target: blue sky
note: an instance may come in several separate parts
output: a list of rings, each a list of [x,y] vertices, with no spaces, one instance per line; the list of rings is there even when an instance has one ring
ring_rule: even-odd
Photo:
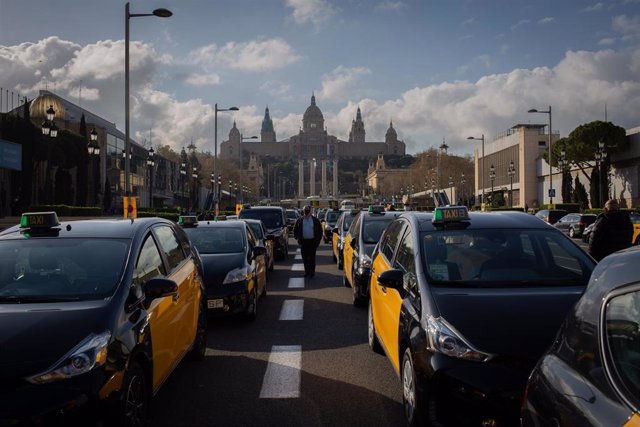
[[[583,122],[604,118],[605,103],[613,122],[627,128],[640,126],[640,0],[577,1],[468,0],[464,1],[290,0],[168,1],[132,1],[131,13],[147,13],[158,7],[168,7],[175,15],[168,19],[149,17],[131,19],[132,59],[132,131],[141,142],[152,129],[153,140],[179,148],[193,137],[200,149],[213,151],[213,104],[241,107],[239,113],[219,113],[219,141],[225,139],[233,119],[245,135],[258,134],[265,106],[269,106],[279,140],[296,133],[314,90],[329,133],[345,140],[357,106],[361,106],[369,141],[381,141],[390,119],[411,153],[422,151],[446,139],[453,152],[470,153],[473,147],[465,136],[483,133],[489,138],[517,123],[546,122],[546,117],[527,114],[527,109],[554,106],[554,127],[564,135]],[[123,126],[124,86],[123,44],[124,32],[124,1],[62,0],[56,3],[26,0],[0,0],[0,86],[31,96],[44,86],[77,102],[81,86],[83,106]]]

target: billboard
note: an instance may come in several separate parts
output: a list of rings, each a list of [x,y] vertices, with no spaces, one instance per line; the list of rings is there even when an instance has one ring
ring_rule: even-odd
[[[22,170],[22,145],[14,143],[4,140],[0,139],[0,169],[10,169],[20,171]]]

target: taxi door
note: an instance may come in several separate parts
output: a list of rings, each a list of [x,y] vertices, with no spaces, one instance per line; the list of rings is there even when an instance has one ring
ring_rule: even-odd
[[[633,413],[629,420],[625,423],[623,427],[640,427],[640,414],[637,413]]]
[[[344,215],[342,215],[340,219],[336,222],[336,224],[335,228],[339,229],[338,230],[338,233],[332,233],[332,247],[333,253],[337,260],[339,255],[338,252],[338,246],[339,236],[342,225],[342,223]]]
[[[352,270],[353,262],[354,250],[351,245],[351,240],[355,238],[357,241],[358,232],[361,221],[362,214],[359,214],[357,218],[353,221],[349,229],[345,238],[343,250],[343,264],[344,274],[348,282],[352,285]]]
[[[405,222],[396,220],[387,229],[381,241],[380,248],[373,262],[370,286],[370,291],[374,325],[381,343],[395,370],[399,374],[398,336],[400,311],[402,304],[402,299],[398,291],[380,286],[377,282],[379,274],[392,268],[398,242],[405,228]]]

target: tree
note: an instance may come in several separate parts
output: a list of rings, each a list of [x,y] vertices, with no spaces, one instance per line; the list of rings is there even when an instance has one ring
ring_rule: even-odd
[[[579,179],[576,175],[574,183],[574,191],[572,195],[572,203],[579,203],[581,211],[587,210],[589,206],[588,202],[588,198],[586,190],[583,184],[582,184]]]

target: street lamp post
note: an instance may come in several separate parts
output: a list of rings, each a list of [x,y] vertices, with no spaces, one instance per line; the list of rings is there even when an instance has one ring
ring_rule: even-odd
[[[453,178],[450,174],[448,184],[450,188],[450,203],[451,205],[455,205],[455,203],[453,201],[453,187],[454,183]]]
[[[97,205],[97,192],[98,186],[96,180],[96,176],[97,176],[94,165],[94,156],[99,162],[100,156],[100,148],[97,139],[98,135],[95,126],[90,133],[90,140],[88,144],[88,150],[91,173],[93,180],[93,188],[91,192],[93,196],[93,200]],[[97,179],[99,182],[99,175]]]
[[[238,190],[238,184],[236,183],[234,183],[234,192],[235,204],[239,203],[238,202],[237,192]]]
[[[154,151],[152,146],[148,151],[147,165],[149,166],[150,181],[149,188],[150,194],[149,207],[153,209],[153,186],[154,168],[155,164],[154,157]]]
[[[130,38],[130,33],[129,22],[130,18],[135,17],[154,16],[164,18],[172,17],[172,12],[167,9],[161,8],[156,9],[150,14],[130,14],[130,5],[128,1],[125,5],[125,150],[130,153],[130,76],[129,46]],[[130,181],[130,159],[125,157],[125,195],[129,197]]]
[[[485,141],[484,134],[482,134],[480,138],[473,137],[471,136],[466,139],[471,140],[481,140],[482,142],[482,171],[480,175],[481,175],[482,179],[482,196],[481,203],[485,203],[485,169],[486,171],[485,164],[485,158],[484,149]]]
[[[194,178],[193,185],[192,193],[193,197],[192,207],[193,207],[195,212],[197,212],[197,184],[198,174],[197,167],[193,167],[192,178]]]
[[[184,181],[186,177],[186,163],[182,161],[180,168],[180,196],[183,200],[184,198]]]
[[[508,175],[510,179],[510,188],[509,197],[510,207],[513,207],[513,178],[515,174],[515,165],[513,160],[511,160],[509,164],[508,171]]]
[[[464,202],[465,194],[465,188],[466,180],[464,172],[461,172],[461,176],[460,181],[462,193],[462,198],[463,202],[465,205],[465,206],[469,203]]]
[[[217,198],[217,200],[221,200],[222,190],[222,175],[220,174],[218,174],[217,179],[217,192],[218,192],[216,196]]]
[[[216,166],[217,158],[217,146],[218,148],[217,139],[217,116],[218,112],[227,111],[237,111],[240,109],[234,106],[226,109],[219,109],[217,103],[215,103],[214,108],[214,147],[213,170],[213,174],[217,176],[217,170]],[[215,204],[215,216],[219,215],[219,202],[216,197]],[[240,151],[240,155],[242,156],[242,151]],[[217,189],[215,194],[218,194]]]
[[[492,164],[490,167],[489,175],[491,183],[491,203],[493,203],[494,182],[496,176],[495,169],[494,165]]]
[[[528,110],[528,113],[543,113],[549,115],[549,133],[548,137],[549,153],[549,185],[550,185],[549,189],[549,193],[550,205],[554,204],[553,203],[553,190],[552,159],[552,108],[550,105],[548,111],[540,111],[536,109],[532,109]]]
[[[595,154],[596,164],[598,171],[598,178],[599,196],[600,206],[604,206],[603,195],[603,168],[604,162],[606,155],[604,142],[599,140],[598,145],[598,149]]]

